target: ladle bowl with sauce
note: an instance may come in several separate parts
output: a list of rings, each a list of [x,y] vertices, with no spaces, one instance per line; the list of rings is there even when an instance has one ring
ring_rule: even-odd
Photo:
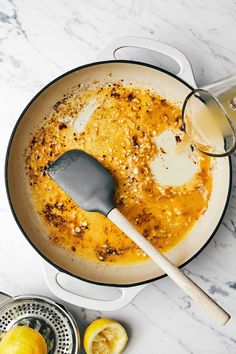
[[[183,107],[182,114],[185,130],[190,139],[198,148],[201,151],[208,155],[219,157],[227,156],[234,152],[236,148],[236,75],[233,75],[207,86],[193,90],[186,98]]]

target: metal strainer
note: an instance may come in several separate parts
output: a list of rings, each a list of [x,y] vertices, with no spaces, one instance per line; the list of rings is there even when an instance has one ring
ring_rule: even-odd
[[[79,332],[75,321],[71,314],[61,305],[46,297],[34,295],[18,296],[13,298],[0,292],[0,334],[9,331],[12,327],[19,326],[27,326],[32,328],[39,332],[46,340],[48,348],[48,354],[77,354],[80,344]]]

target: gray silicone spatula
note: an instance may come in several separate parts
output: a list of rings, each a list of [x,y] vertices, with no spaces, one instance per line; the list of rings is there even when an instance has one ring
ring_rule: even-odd
[[[65,153],[61,156],[49,166],[48,171],[49,176],[56,181],[61,188],[84,210],[92,212],[98,212],[107,217],[143,250],[169,277],[193,299],[210,313],[211,313],[218,322],[223,325],[230,319],[230,315],[222,308],[191,280],[187,275],[171,262],[144,238],[124,216],[119,211],[115,206],[113,200],[113,196],[115,189],[115,183],[111,174],[94,158],[90,155],[80,150],[72,150]]]

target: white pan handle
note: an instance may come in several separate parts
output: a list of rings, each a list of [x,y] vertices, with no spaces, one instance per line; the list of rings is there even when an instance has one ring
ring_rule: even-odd
[[[100,300],[83,296],[73,292],[66,289],[59,283],[58,278],[60,271],[46,263],[44,263],[44,268],[45,278],[48,286],[52,293],[57,297],[64,301],[79,307],[87,308],[92,310],[107,311],[113,311],[118,310],[126,306],[137,296],[140,291],[144,289],[147,285],[143,285],[126,288],[118,288],[119,291],[120,289],[121,295],[119,298],[112,300]],[[84,282],[78,279],[77,278],[78,286],[83,286]],[[93,286],[98,286],[97,284]]]
[[[131,36],[122,36],[124,37],[119,37],[115,39],[109,44],[107,45],[97,58],[99,60],[112,60],[116,59],[115,53],[118,49],[126,47],[133,47],[147,49],[152,50],[165,55],[171,58],[176,61],[180,68],[180,70],[177,75],[179,77],[188,83],[196,89],[196,84],[193,73],[191,65],[187,58],[182,52],[175,48],[171,46],[150,38],[137,37]]]

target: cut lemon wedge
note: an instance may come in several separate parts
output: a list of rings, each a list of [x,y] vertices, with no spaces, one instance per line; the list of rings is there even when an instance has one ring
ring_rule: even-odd
[[[114,320],[106,318],[102,318],[92,322],[86,329],[84,336],[84,347],[87,354],[117,354],[122,353],[125,347],[128,340],[127,334],[124,328],[121,324]]]

